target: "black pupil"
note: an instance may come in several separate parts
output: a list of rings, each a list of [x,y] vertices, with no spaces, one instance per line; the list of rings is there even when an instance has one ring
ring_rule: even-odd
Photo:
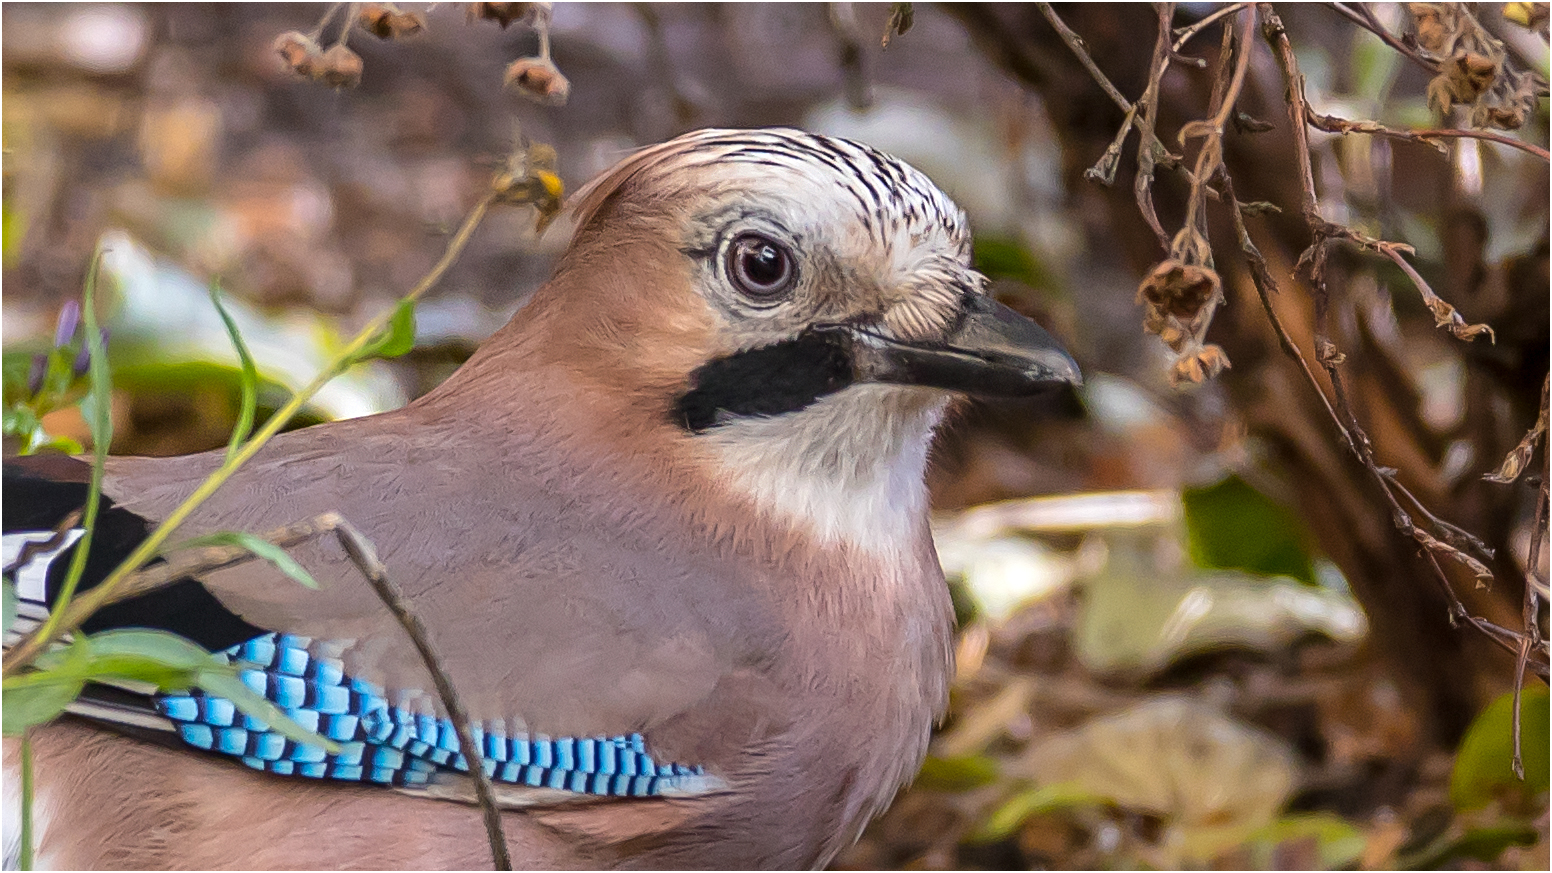
[[[783,252],[773,244],[767,241],[755,239],[740,242],[739,262],[740,270],[748,281],[759,288],[770,288],[780,284],[785,278],[787,269]]]

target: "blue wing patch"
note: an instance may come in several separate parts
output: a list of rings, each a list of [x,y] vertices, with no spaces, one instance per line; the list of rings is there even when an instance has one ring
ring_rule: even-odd
[[[281,708],[299,724],[341,744],[342,752],[331,755],[319,746],[296,743],[238,710],[230,700],[196,691],[156,697],[158,711],[173,722],[184,742],[200,749],[239,758],[248,767],[277,774],[401,786],[425,785],[437,771],[469,771],[451,720],[417,712],[407,706],[408,696],[393,704],[383,689],[345,674],[342,662],[308,638],[270,633],[220,653],[237,666],[243,683]],[[596,795],[641,797],[661,795],[704,775],[703,767],[657,762],[645,751],[642,735],[551,738],[503,731],[500,726],[475,723],[470,727],[484,757],[484,769],[493,781]]]

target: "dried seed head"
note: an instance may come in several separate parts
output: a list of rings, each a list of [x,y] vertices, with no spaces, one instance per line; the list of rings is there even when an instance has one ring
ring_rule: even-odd
[[[336,44],[323,52],[312,67],[311,76],[316,80],[336,88],[354,87],[359,84],[364,64],[360,56],[343,44]]]
[[[288,69],[301,75],[311,76],[313,68],[322,52],[314,39],[298,31],[290,31],[280,35],[273,44],[273,48],[280,56]]]
[[[1199,384],[1218,375],[1231,366],[1228,358],[1221,348],[1214,344],[1208,344],[1192,351],[1182,354],[1175,362],[1170,372],[1169,377],[1172,386],[1178,386],[1185,382]]]
[[[1221,280],[1215,270],[1169,258],[1157,265],[1140,284],[1136,301],[1145,304],[1161,313],[1186,321],[1192,320],[1210,303],[1221,299]]]
[[[537,57],[524,57],[512,62],[506,70],[503,83],[507,86],[514,86],[527,97],[543,104],[555,106],[564,105],[569,97],[569,81],[549,59]]]
[[[1422,48],[1435,53],[1441,52],[1447,40],[1451,37],[1450,28],[1446,23],[1437,4],[1429,3],[1409,3],[1408,7],[1414,19],[1417,42]]]
[[[1499,64],[1484,55],[1474,52],[1464,52],[1453,57],[1450,72],[1452,81],[1456,86],[1458,96],[1464,103],[1474,100],[1490,88],[1498,73]]]
[[[527,18],[537,4],[529,2],[482,2],[468,4],[468,17],[470,21],[482,19],[496,21],[504,30],[514,21]]]
[[[426,24],[423,14],[401,11],[395,4],[380,4],[370,3],[363,6],[358,17],[359,27],[384,40],[399,39],[422,31]]]

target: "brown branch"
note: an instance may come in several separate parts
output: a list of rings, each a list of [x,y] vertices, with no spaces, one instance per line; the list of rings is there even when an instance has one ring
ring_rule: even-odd
[[[1332,9],[1377,36],[1388,45],[1411,60],[1430,74],[1438,74],[1440,69],[1439,61],[1394,36],[1378,20],[1368,8],[1360,4],[1357,11],[1348,8],[1346,4],[1338,2],[1326,4]]]
[[[1098,66],[1087,50],[1086,43],[1064,23],[1048,3],[1038,3],[1038,7],[1066,45],[1070,48],[1095,81],[1126,115],[1117,133],[1098,161],[1084,173],[1085,177],[1099,181],[1108,186],[1113,183],[1124,143],[1129,133],[1137,123],[1138,108],[1120,92]],[[1140,148],[1166,151],[1155,135],[1150,139],[1145,137]]]
[[[1191,231],[1206,240],[1200,226],[1205,226],[1204,208],[1207,183],[1222,166],[1224,128],[1230,117],[1243,86],[1248,68],[1257,13],[1252,8],[1245,17],[1238,43],[1238,55],[1231,76],[1225,80],[1233,37],[1232,31],[1225,30],[1223,49],[1220,53],[1220,68],[1214,84],[1209,111],[1212,115],[1209,122],[1187,125],[1181,132],[1182,139],[1195,135],[1203,135],[1203,143],[1198,153],[1192,177],[1186,216],[1182,224],[1182,234]],[[1179,247],[1180,239],[1178,235],[1172,250]],[[1181,251],[1171,251],[1175,257],[1180,257]]]
[[[1436,327],[1445,327],[1458,339],[1470,342],[1479,334],[1486,333],[1491,341],[1497,341],[1493,329],[1485,324],[1468,324],[1453,306],[1438,296],[1416,270],[1402,255],[1401,246],[1395,243],[1379,242],[1376,248],[1394,263],[1407,275],[1419,292],[1426,306],[1434,316]]]
[[[1309,124],[1325,132],[1340,134],[1361,133],[1382,136],[1403,141],[1414,142],[1430,146],[1444,152],[1446,146],[1437,140],[1448,138],[1470,138],[1517,148],[1545,161],[1552,161],[1552,154],[1548,150],[1527,142],[1494,131],[1457,128],[1437,128],[1417,130],[1409,130],[1393,128],[1368,120],[1355,121],[1318,113],[1310,109],[1306,118]]]
[[[1173,32],[1176,38],[1172,46],[1172,51],[1178,53],[1182,50],[1186,43],[1212,24],[1225,16],[1234,14],[1250,6],[1249,2],[1236,2],[1221,7],[1193,24],[1177,29]]]
[[[1535,449],[1541,438],[1547,431],[1549,422],[1548,409],[1548,382],[1544,380],[1540,409],[1537,420],[1520,441],[1508,454],[1498,470],[1483,477],[1488,481],[1501,484],[1506,484],[1514,482],[1528,466],[1533,456]],[[1534,566],[1533,560],[1528,566]]]
[[[1159,89],[1171,58],[1170,47],[1170,25],[1174,9],[1174,3],[1160,3],[1156,5],[1158,18],[1158,33],[1150,66],[1149,80],[1143,95],[1138,101],[1140,144],[1138,150],[1138,168],[1134,183],[1134,193],[1141,214],[1155,234],[1163,250],[1167,253],[1171,247],[1170,239],[1163,229],[1153,204],[1151,191],[1154,180],[1155,164],[1161,160],[1177,160],[1159,144],[1158,148],[1163,154],[1155,153],[1153,144],[1158,142],[1156,134]]]
[[[454,725],[472,779],[487,835],[495,870],[513,870],[491,781],[485,770],[483,754],[474,740],[469,717],[434,649],[424,626],[387,575],[386,568],[378,558],[370,542],[339,514],[328,513],[320,518],[331,525],[345,551],[410,637],[433,680],[442,703]]]
[[[1334,402],[1326,405],[1347,437],[1348,446],[1376,484],[1390,508],[1394,525],[1404,535],[1417,541],[1435,582],[1448,603],[1451,622],[1465,621],[1512,654],[1530,656],[1526,641],[1528,634],[1510,631],[1469,613],[1453,588],[1436,555],[1443,554],[1471,568],[1481,578],[1492,578],[1486,566],[1455,546],[1417,527],[1398,499],[1393,474],[1376,463],[1370,441],[1358,421],[1345,390],[1340,367],[1345,358],[1330,337],[1329,322],[1330,297],[1325,278],[1326,264],[1332,242],[1342,239],[1386,255],[1409,275],[1427,298],[1438,299],[1404,259],[1401,245],[1369,238],[1350,229],[1326,221],[1319,214],[1307,128],[1310,112],[1297,62],[1279,16],[1269,4],[1257,4],[1264,20],[1263,33],[1283,74],[1288,112],[1294,133],[1296,159],[1301,185],[1301,209],[1313,241],[1299,259],[1297,268],[1308,274],[1314,306],[1314,339],[1317,359],[1325,370],[1332,387]],[[1531,663],[1540,677],[1547,678],[1548,666],[1544,658]],[[1437,528],[1445,538],[1451,526]],[[1441,311],[1434,309],[1436,321]]]
[[[1124,112],[1131,113],[1132,105],[1099,68],[1087,50],[1086,44],[1081,37],[1069,28],[1055,12],[1049,3],[1043,2],[1035,4],[1064,42],[1078,58],[1080,62],[1116,105]]]
[[[1543,473],[1531,530],[1531,541],[1527,550],[1526,580],[1522,601],[1522,621],[1525,627],[1516,655],[1513,715],[1513,750],[1512,767],[1518,777],[1524,780],[1524,768],[1521,750],[1521,700],[1525,673],[1533,645],[1538,644],[1545,650],[1547,642],[1542,636],[1539,626],[1539,600],[1536,583],[1538,575],[1541,545],[1546,536],[1549,496],[1549,481],[1552,477],[1552,452],[1543,452]],[[1544,382],[1538,421],[1525,440],[1533,442],[1532,434],[1546,431],[1548,418],[1548,395],[1552,377],[1548,377]]]
[[[1280,347],[1285,354],[1298,364],[1312,390],[1321,401],[1339,432],[1344,443],[1351,446],[1354,440],[1334,408],[1314,372],[1286,329],[1272,305],[1271,297],[1281,293],[1264,257],[1250,236],[1244,217],[1244,205],[1235,196],[1232,180],[1225,168],[1220,168],[1220,177],[1226,197],[1233,206],[1230,212],[1240,246],[1249,266],[1253,284],[1269,321],[1277,336]]]

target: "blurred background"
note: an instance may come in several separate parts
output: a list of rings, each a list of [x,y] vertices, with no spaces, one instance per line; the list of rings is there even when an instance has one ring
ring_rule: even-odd
[[[6,453],[87,443],[70,378],[36,362],[73,338],[55,335],[100,243],[110,240],[102,307],[114,380],[114,453],[181,454],[224,445],[237,411],[238,361],[207,293],[217,283],[259,365],[262,409],[276,409],[343,341],[417,283],[512,153],[547,143],[569,191],[640,146],[700,127],[786,125],[859,139],[917,165],[967,209],[976,232],[976,260],[1002,299],[1051,328],[1082,363],[1087,384],[1069,396],[961,409],[939,440],[931,479],[938,544],[961,622],[952,709],[917,783],[836,863],[839,868],[1548,868],[1547,691],[1532,670],[1522,694],[1524,781],[1509,770],[1514,657],[1470,627],[1455,627],[1432,573],[1268,324],[1224,208],[1210,202],[1208,226],[1226,298],[1208,333],[1233,366],[1204,385],[1171,386],[1171,351],[1143,328],[1137,283],[1163,254],[1134,202],[1135,134],[1111,187],[1086,177],[1124,120],[1039,8],[1012,4],[555,4],[548,33],[551,58],[570,86],[564,106],[538,102],[502,82],[509,63],[541,52],[528,4],[403,4],[388,39],[358,27],[362,4],[82,4],[5,4],[3,22],[3,248]],[[1544,412],[1548,351],[1548,162],[1526,151],[1466,138],[1427,142],[1311,133],[1321,216],[1416,249],[1411,262],[1441,296],[1497,334],[1468,344],[1441,330],[1404,274],[1388,261],[1344,247],[1332,253],[1330,318],[1355,412],[1384,464],[1430,514],[1480,538],[1490,586],[1451,563],[1448,581],[1471,613],[1516,632],[1524,628],[1527,579],[1543,593],[1527,612],[1545,628],[1546,550],[1528,567],[1545,450],[1510,484],[1485,481]],[[356,367],[320,394],[301,423],[393,409],[436,385],[541,284],[564,238],[536,234],[533,208],[497,207],[417,313],[414,351]],[[1308,241],[1280,71],[1265,43],[1257,43],[1224,155],[1240,200],[1269,202],[1249,228],[1282,288],[1276,307],[1312,362],[1312,294],[1292,270]],[[1315,112],[1415,129],[1442,126],[1428,102],[1431,74],[1330,4],[1280,9]],[[1116,88],[1135,101],[1146,87],[1159,16],[1151,6],[1056,6]],[[1483,4],[1474,19],[1502,44],[1503,66],[1546,78],[1546,4]],[[1158,134],[1173,149],[1181,125],[1208,115],[1213,70],[1177,60],[1158,89]],[[346,26],[360,85],[336,88],[289,70],[274,46],[290,30],[332,47]],[[1164,228],[1179,229],[1188,185],[1162,171],[1153,192]],[[1366,11],[1405,45],[1417,46],[1420,12],[1378,3]],[[1222,18],[1188,35],[1182,54],[1217,61]],[[1545,97],[1509,136],[1547,148]],[[1218,4],[1180,4],[1170,24],[1183,29],[1212,15]]]

